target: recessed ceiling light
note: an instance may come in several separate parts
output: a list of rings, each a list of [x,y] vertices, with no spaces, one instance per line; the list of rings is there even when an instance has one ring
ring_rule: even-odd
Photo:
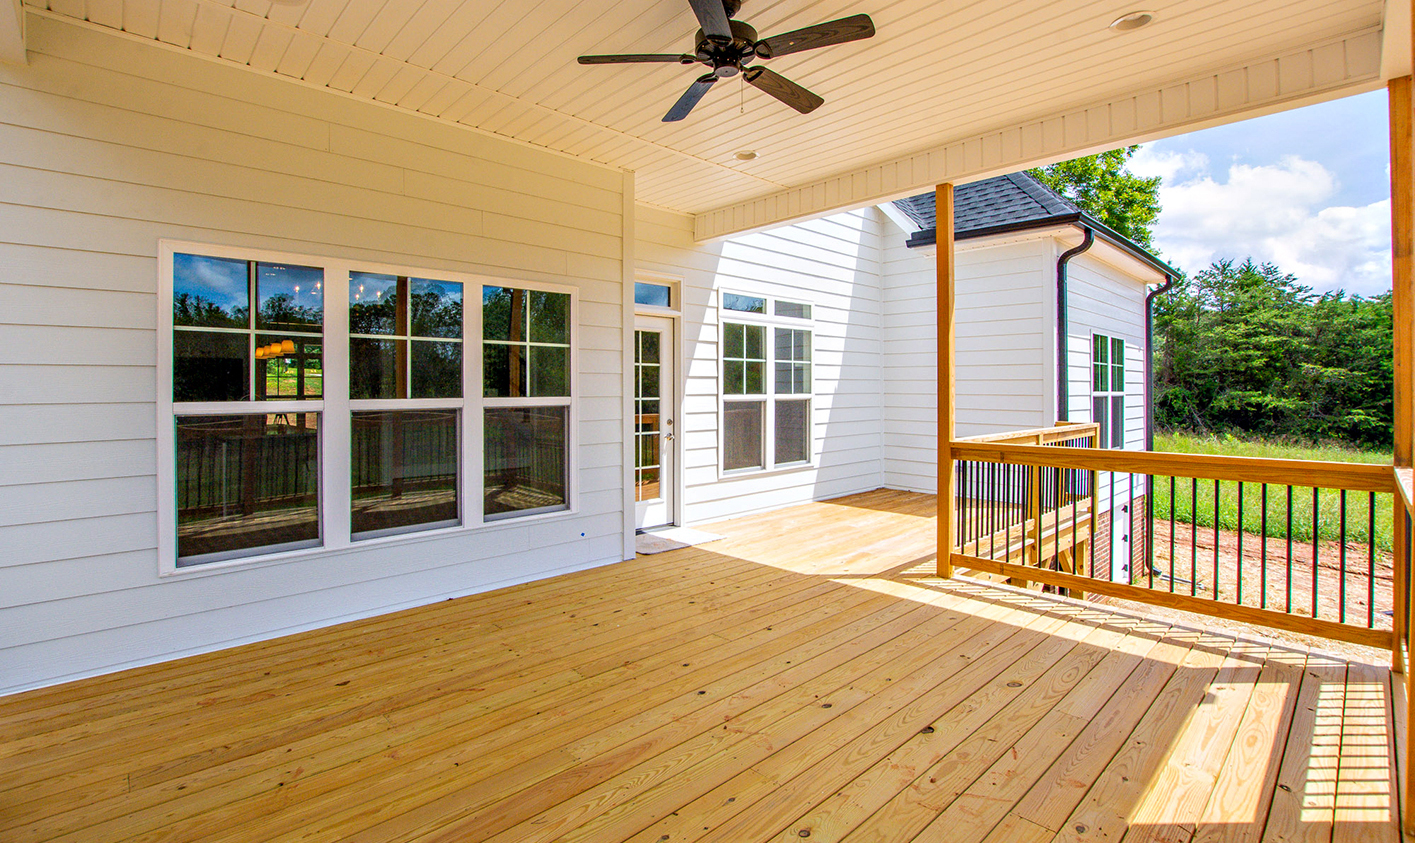
[[[743,150],[735,153],[734,156],[738,161],[750,161],[757,158],[757,152],[750,150]]]
[[[1124,15],[1109,24],[1109,28],[1117,32],[1129,32],[1140,28],[1150,23],[1154,18],[1154,13],[1146,11],[1136,11]]]

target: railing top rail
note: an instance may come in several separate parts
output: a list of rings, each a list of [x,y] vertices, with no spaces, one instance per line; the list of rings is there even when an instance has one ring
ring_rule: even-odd
[[[1396,475],[1388,465],[1187,454],[975,442],[957,440],[952,443],[951,454],[954,459],[1180,477],[1186,477],[1388,493],[1397,491]]]
[[[1057,426],[1010,431],[961,438],[955,441],[965,443],[1036,444],[1039,439],[1044,442],[1064,441],[1098,435],[1100,424],[1092,422],[1058,422]]]

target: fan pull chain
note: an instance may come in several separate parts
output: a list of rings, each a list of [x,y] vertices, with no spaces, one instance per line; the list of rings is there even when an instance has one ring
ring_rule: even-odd
[[[739,74],[741,81],[739,88],[740,95],[739,114],[745,114],[745,91],[746,79],[745,74]]]

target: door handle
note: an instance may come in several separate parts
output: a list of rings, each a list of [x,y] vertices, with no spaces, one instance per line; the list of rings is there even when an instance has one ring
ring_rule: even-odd
[[[664,434],[666,441],[674,441],[674,435],[670,432]]]

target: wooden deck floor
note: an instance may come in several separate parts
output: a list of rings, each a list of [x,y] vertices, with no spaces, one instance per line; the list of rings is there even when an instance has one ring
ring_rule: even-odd
[[[931,580],[932,497],[878,492],[715,526],[724,541],[392,615],[0,700],[0,841],[654,841],[884,841],[1397,840],[1391,688],[1388,670],[974,582]]]

